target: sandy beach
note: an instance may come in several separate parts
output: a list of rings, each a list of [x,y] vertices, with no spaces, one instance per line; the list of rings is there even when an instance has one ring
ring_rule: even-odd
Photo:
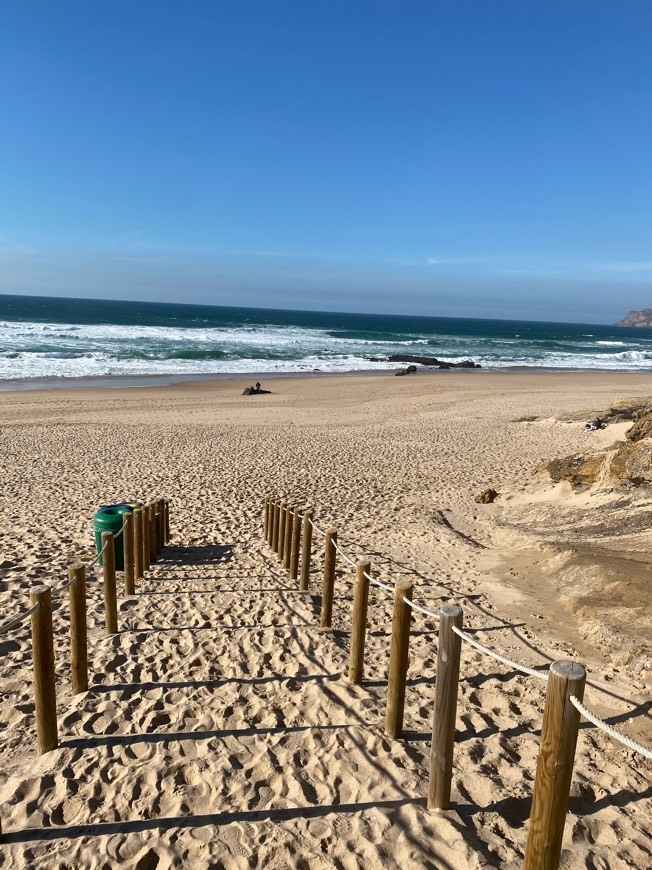
[[[535,470],[550,459],[623,439],[626,423],[587,433],[583,424],[620,397],[652,395],[652,375],[603,373],[496,373],[455,371],[409,377],[377,376],[264,379],[271,395],[241,396],[251,380],[196,381],[162,387],[0,392],[0,591],[4,621],[27,606],[30,587],[62,580],[71,561],[93,559],[92,516],[100,504],[165,496],[171,503],[172,542],[130,599],[120,589],[118,635],[104,635],[101,571],[88,573],[90,691],[70,694],[68,597],[57,596],[54,623],[60,748],[36,755],[29,621],[0,639],[0,773],[1,865],[6,867],[263,868],[506,868],[522,866],[546,686],[463,644],[451,811],[435,814],[425,809],[437,651],[437,621],[415,612],[412,626],[403,741],[384,735],[392,598],[384,589],[371,588],[364,685],[347,680],[353,580],[349,565],[338,561],[332,636],[318,630],[324,540],[316,534],[310,596],[300,596],[262,536],[263,500],[269,494],[314,509],[318,528],[337,528],[340,544],[352,559],[368,558],[381,580],[414,579],[414,601],[434,611],[453,601],[464,608],[464,624],[481,642],[532,668],[569,658],[587,667],[586,705],[633,738],[652,745],[650,491],[644,488],[576,493]],[[640,868],[652,865],[652,765],[582,720],[562,852],[565,870]],[[474,496],[491,486],[501,494],[493,505],[476,504]]]

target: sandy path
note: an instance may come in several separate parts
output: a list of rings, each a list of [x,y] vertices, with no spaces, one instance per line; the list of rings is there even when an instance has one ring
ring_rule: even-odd
[[[591,667],[592,705],[627,729],[629,717],[639,729],[649,697],[641,676],[613,666],[608,654],[585,641],[572,618],[552,622],[543,603],[524,598],[521,619],[507,618],[515,593],[486,567],[495,531],[495,511],[473,504],[473,494],[488,485],[526,490],[534,465],[587,443],[581,427],[557,424],[530,426],[512,422],[527,414],[553,418],[579,408],[600,409],[620,395],[650,393],[650,378],[498,377],[450,380],[350,378],[272,382],[273,396],[242,399],[234,383],[159,389],[2,396],[3,493],[0,508],[2,601],[12,614],[31,584],[61,575],[70,560],[91,554],[88,524],[97,505],[130,496],[171,498],[175,547],[155,567],[135,598],[120,600],[120,635],[104,638],[99,577],[89,579],[93,688],[82,697],[70,698],[66,605],[55,614],[61,748],[40,758],[35,756],[27,629],[2,640],[2,765],[0,803],[5,839],[0,856],[7,866],[103,866],[347,867],[444,867],[517,866],[522,859],[543,703],[543,687],[465,647],[462,666],[452,814],[428,814],[424,808],[436,654],[436,622],[418,615],[413,625],[404,741],[390,741],[382,734],[392,602],[385,593],[372,591],[365,684],[354,688],[346,678],[352,585],[349,570],[339,571],[332,637],[316,631],[320,561],[314,562],[313,596],[299,597],[262,540],[260,521],[264,493],[288,494],[298,504],[313,504],[320,526],[335,525],[350,556],[367,556],[386,580],[401,572],[416,576],[415,600],[434,609],[454,598],[464,606],[466,624],[502,652],[536,667],[558,657],[574,656]],[[582,725],[562,861],[565,868],[643,867],[650,859],[650,773],[632,753]]]

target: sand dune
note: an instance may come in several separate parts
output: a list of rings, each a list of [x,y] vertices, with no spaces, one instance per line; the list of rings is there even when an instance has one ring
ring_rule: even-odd
[[[173,541],[132,598],[120,597],[120,634],[107,638],[103,631],[101,578],[94,570],[88,578],[91,687],[83,696],[70,696],[67,602],[61,596],[54,617],[61,747],[39,758],[35,749],[28,624],[2,639],[0,812],[4,832],[0,860],[7,866],[159,867],[438,868],[513,867],[522,863],[545,687],[464,646],[459,698],[452,811],[438,814],[425,809],[436,656],[436,621],[416,613],[412,628],[404,741],[391,741],[383,732],[392,601],[384,590],[371,590],[364,685],[352,686],[347,677],[352,581],[349,567],[339,562],[332,636],[317,631],[322,543],[317,535],[310,596],[300,596],[261,537],[263,495],[281,494],[297,505],[312,505],[318,526],[338,528],[340,544],[352,558],[368,557],[381,577],[392,583],[398,573],[415,578],[415,600],[432,609],[456,600],[480,640],[533,667],[571,656],[589,668],[586,703],[631,735],[651,744],[649,676],[643,653],[626,658],[605,610],[621,609],[630,590],[608,587],[605,607],[579,614],[578,599],[596,594],[591,547],[605,547],[604,535],[579,534],[590,507],[553,494],[547,502],[531,472],[542,461],[582,448],[588,437],[579,424],[556,422],[572,412],[597,411],[619,396],[652,393],[648,376],[586,375],[522,376],[451,373],[407,380],[381,377],[269,380],[270,396],[242,397],[240,382],[198,383],[165,388],[2,394],[0,536],[0,592],[7,617],[25,604],[29,587],[62,578],[70,560],[93,557],[90,522],[97,505],[130,497],[166,496],[171,500]],[[565,869],[644,867],[652,861],[650,765],[584,722],[581,728],[562,857]],[[574,522],[583,553],[561,586],[547,563],[566,547]],[[648,624],[649,592],[639,577],[636,606],[627,610],[628,635],[642,637]],[[622,524],[646,509],[643,500],[630,500],[608,515]],[[503,494],[494,506],[477,506],[472,496],[490,484]],[[637,551],[649,550],[649,531],[633,531]],[[527,415],[543,418],[545,423],[515,423]]]

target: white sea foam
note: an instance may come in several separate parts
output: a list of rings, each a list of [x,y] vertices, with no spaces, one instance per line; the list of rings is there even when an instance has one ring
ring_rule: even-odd
[[[587,343],[587,334],[576,339],[559,337],[553,341],[534,340],[527,337],[491,336],[465,336],[450,334],[396,336],[401,340],[346,335],[347,330],[333,330],[336,335],[325,329],[270,324],[229,328],[208,327],[140,326],[109,324],[90,325],[0,321],[0,380],[136,375],[197,375],[245,374],[261,372],[295,373],[316,371],[336,373],[396,369],[400,364],[368,359],[410,352],[458,362],[468,358],[481,363],[484,368],[529,367],[569,369],[652,371],[652,341],[648,338],[632,338],[630,342],[604,339]]]

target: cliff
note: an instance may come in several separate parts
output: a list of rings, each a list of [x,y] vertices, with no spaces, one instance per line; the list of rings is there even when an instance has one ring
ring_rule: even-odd
[[[629,312],[624,319],[615,324],[616,326],[641,327],[652,327],[652,308],[647,308],[642,310]]]

